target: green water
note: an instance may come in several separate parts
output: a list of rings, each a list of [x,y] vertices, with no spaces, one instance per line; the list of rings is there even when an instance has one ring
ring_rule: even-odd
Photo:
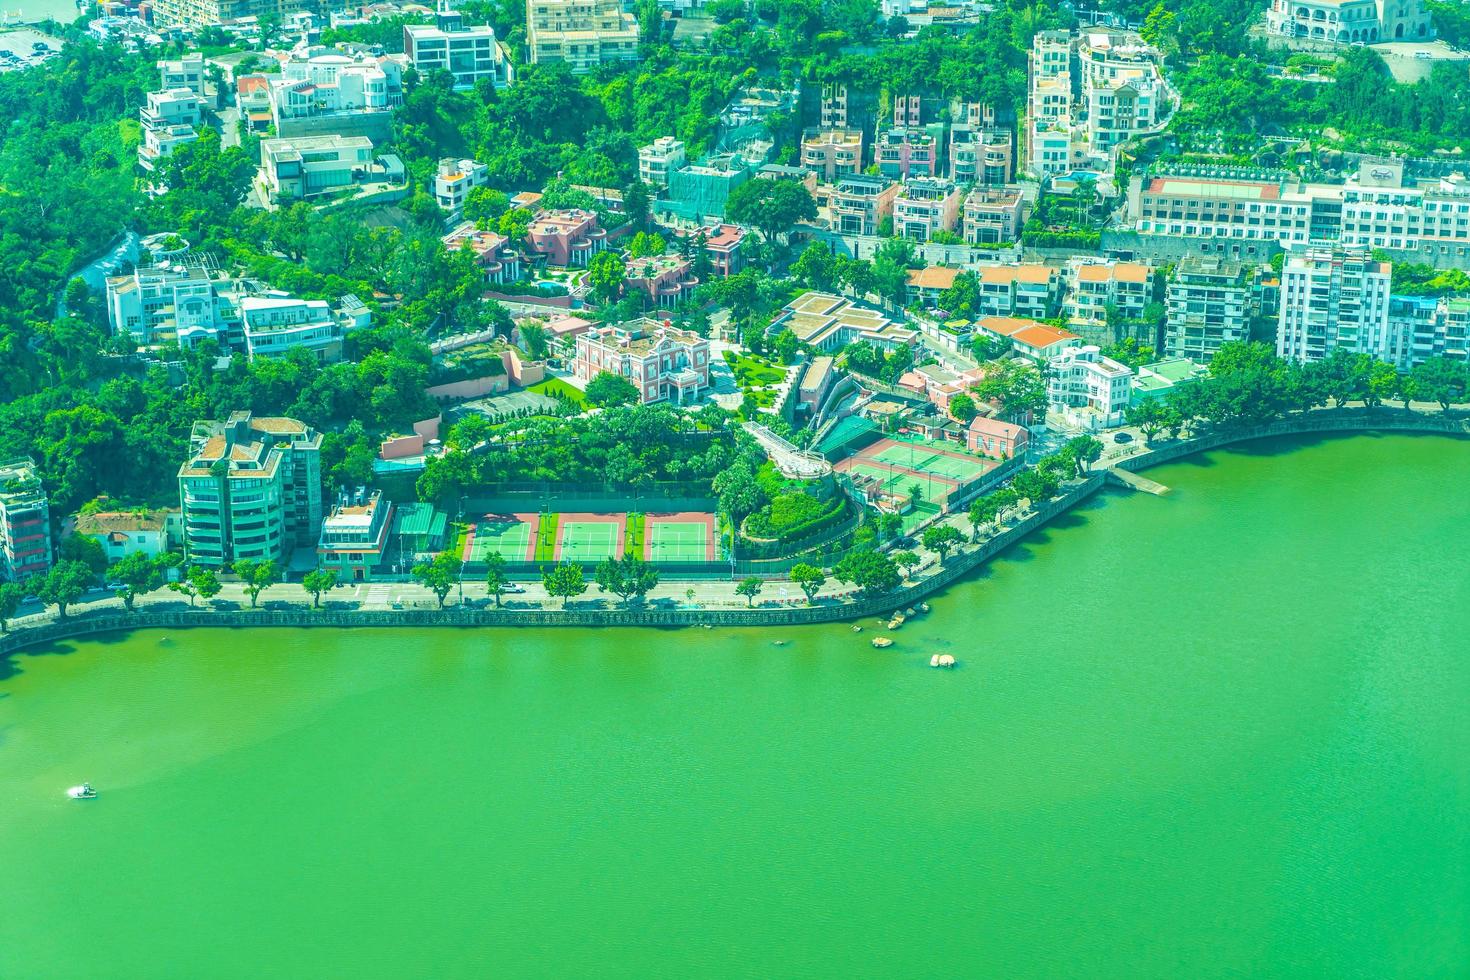
[[[1470,973],[1470,605],[1469,442],[1397,436],[1263,444],[1149,472],[1172,496],[1107,496],[944,596],[885,653],[838,625],[777,631],[153,632],[14,659],[0,682],[0,977],[962,977],[1437,977]],[[103,790],[99,801],[68,802],[60,791],[85,777]],[[952,674],[922,666],[944,649],[962,660]]]

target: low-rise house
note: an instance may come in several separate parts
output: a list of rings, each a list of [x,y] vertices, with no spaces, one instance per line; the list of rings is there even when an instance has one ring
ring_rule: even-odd
[[[268,77],[271,120],[279,137],[327,135],[364,136],[384,143],[392,136],[391,110],[402,102],[403,91],[400,62],[389,57],[379,57],[359,51],[348,53],[338,49],[302,45],[282,61],[279,74]]]
[[[1127,409],[1132,402],[1132,370],[1125,365],[1102,355],[1098,347],[1089,345],[1068,347],[1050,358],[1047,385],[1049,411],[1061,415],[1067,424],[1091,431],[1122,424]]]
[[[329,135],[266,139],[261,142],[261,179],[273,200],[301,200],[351,187],[362,179],[374,156],[374,143],[366,137]]]
[[[181,146],[196,141],[198,137],[197,128],[202,122],[203,116],[198,95],[187,87],[148,93],[145,105],[139,111],[143,139],[138,150],[139,167],[152,173]]]
[[[386,558],[394,508],[392,503],[382,497],[381,491],[374,490],[370,495],[360,490],[355,494],[344,495],[344,499],[336,504],[322,523],[317,550],[320,567],[338,572],[339,580],[347,582],[371,581],[382,569]]]
[[[441,239],[446,249],[452,252],[461,249],[467,249],[472,252],[488,283],[499,284],[517,281],[521,278],[524,266],[523,257],[507,237],[494,232],[478,230],[471,222],[464,222]]]
[[[671,174],[687,164],[686,148],[683,141],[671,136],[664,136],[639,149],[639,179],[645,184],[664,189],[669,186]]]
[[[1132,404],[1163,398],[1176,387],[1208,377],[1210,371],[1204,366],[1184,357],[1172,357],[1140,366],[1132,379]]]
[[[607,247],[607,232],[601,227],[596,213],[577,209],[542,212],[536,216],[528,227],[527,243],[530,250],[546,257],[547,264],[554,266],[586,265],[594,255]]]
[[[140,346],[149,347],[174,343],[186,348],[204,339],[214,339],[229,346],[240,339],[239,315],[229,295],[232,284],[203,257],[183,256],[106,279],[106,300],[110,327],[115,334],[129,334]]]
[[[1023,223],[1023,198],[1020,190],[1001,187],[977,187],[966,196],[963,211],[963,235],[968,244],[1001,244],[1014,242],[1019,239]]]
[[[49,571],[53,558],[48,497],[40,480],[34,461],[27,457],[17,457],[0,462],[0,581],[22,581]]]
[[[1053,328],[1029,319],[1000,316],[989,316],[977,320],[973,326],[976,334],[1009,341],[1014,351],[1039,363],[1048,363],[1067,349],[1080,346],[1081,338],[1067,331]]]
[[[671,173],[667,192],[655,201],[653,210],[660,215],[679,220],[693,227],[715,221],[723,221],[729,193],[752,177],[753,171],[749,163],[738,154],[723,154],[681,167]]]
[[[972,452],[999,459],[1011,459],[1024,456],[1029,444],[1029,431],[1023,426],[982,415],[975,416],[965,428],[965,446]]]
[[[191,52],[176,60],[161,60],[156,63],[160,77],[160,88],[164,90],[175,89],[188,89],[200,97],[204,97],[206,79],[203,53]]]
[[[949,181],[937,178],[916,177],[904,183],[893,201],[893,225],[896,236],[927,242],[940,232],[953,233],[958,226],[964,194],[962,190]]]
[[[1033,320],[1049,318],[1055,314],[1061,289],[1061,276],[1057,269],[1039,264],[987,266],[980,269],[977,276],[980,296],[980,309],[976,311],[980,315],[1027,318]]]
[[[451,220],[457,219],[461,214],[466,200],[471,190],[487,185],[489,180],[489,169],[487,165],[468,159],[445,158],[439,161],[434,182],[434,197],[438,206],[449,214]]]
[[[239,301],[246,350],[251,358],[281,356],[296,348],[308,350],[322,363],[341,360],[343,338],[348,326],[334,314],[326,301],[300,299],[276,292],[261,296],[246,296]]]
[[[576,338],[574,376],[588,382],[605,371],[626,378],[638,389],[643,405],[668,399],[680,405],[692,403],[710,386],[709,341],[690,331],[680,330],[655,320],[644,318],[629,323],[590,329]]]
[[[801,145],[801,160],[802,166],[816,173],[824,182],[833,183],[843,176],[855,174],[861,172],[864,153],[864,140],[862,131],[853,129],[828,129],[811,131],[804,135]]]
[[[1103,325],[1107,322],[1108,310],[1115,310],[1118,316],[1132,320],[1140,319],[1152,297],[1152,275],[1148,265],[1130,262],[1093,262],[1074,259],[1068,266],[1069,289],[1065,305],[1065,314],[1070,322],[1079,328]]]
[[[403,29],[404,57],[423,78],[439,70],[451,73],[456,91],[472,91],[482,81],[491,83],[497,89],[506,88],[515,81],[514,64],[506,47],[497,40],[494,28],[488,25],[465,26],[460,15],[447,0],[439,0],[434,25],[406,24]]]
[[[747,233],[742,226],[730,224],[718,224],[701,229],[704,239],[704,250],[710,261],[712,273],[721,277],[727,277],[739,273],[746,266],[742,249]]]
[[[109,563],[115,562],[129,554],[139,552],[151,558],[158,557],[168,551],[168,511],[163,509],[142,509],[130,511],[106,511],[78,515],[73,522],[72,532],[90,537],[98,541]]]
[[[258,133],[267,131],[272,124],[270,76],[262,74],[248,74],[238,77],[236,84],[236,107],[240,122],[249,132]]]
[[[963,270],[941,266],[928,266],[924,268],[908,270],[908,304],[919,304],[929,308],[937,306],[943,293],[952,287]]]
[[[835,358],[827,355],[821,355],[811,359],[801,377],[798,388],[795,406],[797,410],[812,413],[818,411],[837,380],[838,374],[835,368]]]
[[[914,345],[918,338],[918,332],[891,321],[879,311],[858,305],[844,298],[822,292],[807,292],[789,303],[767,330],[772,337],[789,328],[798,340],[827,353],[835,352],[854,342],[865,341],[882,350],[891,350],[902,344]]]
[[[663,255],[629,260],[626,271],[625,288],[643,290],[657,306],[671,308],[689,299],[699,284],[699,279],[691,274],[692,261],[676,255]]]

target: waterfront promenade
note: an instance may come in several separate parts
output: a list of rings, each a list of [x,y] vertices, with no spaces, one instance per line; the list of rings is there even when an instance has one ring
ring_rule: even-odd
[[[445,609],[424,588],[405,582],[345,586],[324,597],[323,608],[315,609],[299,585],[278,585],[263,593],[259,609],[251,609],[238,585],[229,585],[211,602],[192,609],[183,598],[166,590],[139,598],[135,612],[124,612],[120,600],[109,596],[73,606],[65,620],[50,611],[15,619],[10,633],[0,638],[0,654],[67,638],[128,629],[259,626],[409,627],[426,626],[779,626],[850,620],[880,615],[915,604],[947,586],[1102,490],[1113,467],[1133,472],[1239,442],[1273,436],[1388,431],[1470,435],[1470,416],[1385,408],[1321,410],[1258,427],[1215,431],[1152,445],[1111,443],[1087,476],[1067,483],[1058,497],[1035,508],[1017,508],[971,543],[967,519],[959,513],[943,519],[963,531],[967,540],[942,563],[936,555],[921,552],[922,562],[898,591],[868,598],[830,579],[811,605],[794,583],[769,580],[753,606],[734,592],[735,582],[662,582],[641,605],[626,608],[592,589],[565,608],[535,583],[496,606],[482,582],[464,582],[463,593],[451,592]]]

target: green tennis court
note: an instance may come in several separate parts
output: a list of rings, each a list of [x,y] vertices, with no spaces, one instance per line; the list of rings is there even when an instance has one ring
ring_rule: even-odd
[[[703,522],[693,523],[666,521],[648,522],[646,527],[647,549],[647,560],[672,562],[687,561],[708,561],[709,525]]]
[[[598,562],[610,557],[617,557],[618,532],[621,525],[613,522],[588,522],[563,520],[561,524],[560,559],[578,562]]]
[[[508,519],[483,521],[477,523],[465,557],[468,562],[484,562],[491,553],[498,552],[509,561],[521,561],[526,560],[531,531],[530,524],[518,518],[513,517]]]
[[[954,486],[954,481],[918,472],[896,470],[881,463],[860,458],[854,458],[847,466],[848,471],[876,479],[886,491],[898,491],[906,493],[908,488],[915,483],[929,491],[931,496],[948,493]]]
[[[901,443],[885,447],[872,454],[872,458],[882,462],[905,466],[912,469],[935,474],[950,479],[964,481],[985,473],[986,467],[982,461],[947,453],[933,452],[921,446],[907,445]]]

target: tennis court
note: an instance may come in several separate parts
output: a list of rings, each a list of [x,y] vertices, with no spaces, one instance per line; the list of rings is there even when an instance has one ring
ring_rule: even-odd
[[[463,559],[468,562],[485,562],[491,553],[498,552],[508,561],[525,561],[531,558],[534,534],[533,530],[537,517],[533,514],[487,514],[474,525],[467,539]]]
[[[714,517],[710,514],[687,513],[664,515],[647,515],[645,527],[645,559],[654,562],[703,562],[715,560],[715,542]]]
[[[587,563],[595,563],[610,557],[616,558],[622,555],[625,515],[581,514],[562,514],[559,522],[560,532],[556,559]]]
[[[967,481],[983,474],[988,468],[983,460],[922,445],[900,442],[894,442],[880,447],[866,454],[881,462],[904,466],[917,471],[930,473],[961,482]]]
[[[840,463],[839,469],[877,480],[885,491],[907,493],[909,487],[916,483],[925,491],[925,496],[932,498],[946,495],[957,486],[956,480],[943,478],[932,474],[909,469],[896,464],[886,464],[859,457]]]

